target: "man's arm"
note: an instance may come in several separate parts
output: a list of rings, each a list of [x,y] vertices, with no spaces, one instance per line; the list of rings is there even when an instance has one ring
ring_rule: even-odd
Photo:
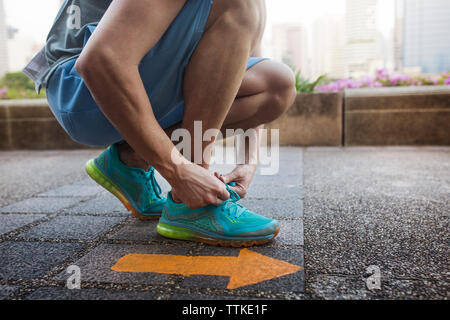
[[[182,186],[201,196],[194,197],[188,194],[180,197],[189,207],[199,207],[212,203],[220,203],[217,198],[226,199],[229,195],[224,185],[207,171],[189,162],[177,151],[169,138],[162,129],[153,114],[152,107],[139,74],[138,66],[143,57],[152,49],[162,36],[185,4],[185,0],[164,1],[160,0],[114,0],[86,45],[76,64],[76,69],[83,78],[95,100],[105,115],[117,129],[130,146],[145,160],[158,170],[169,182],[173,187]],[[173,151],[184,165],[177,165],[172,161]]]
[[[264,34],[266,25],[267,15],[265,0],[256,0],[260,2],[259,10],[260,18],[261,23],[259,33],[259,40],[252,52],[251,55],[253,57],[262,57],[262,45],[261,47],[262,38]]]

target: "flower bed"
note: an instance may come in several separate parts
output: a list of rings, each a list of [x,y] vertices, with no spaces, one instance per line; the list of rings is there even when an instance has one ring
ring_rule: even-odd
[[[28,79],[24,74],[20,72],[14,73],[7,73],[4,77],[0,79],[0,100],[4,100],[11,99],[15,100],[20,99],[36,99],[45,98],[45,90],[42,90],[41,94],[38,95],[35,90],[35,86],[32,80]]]
[[[439,85],[450,85],[450,72],[446,72],[438,76],[417,76],[413,77],[407,75],[391,73],[384,69],[377,70],[376,76],[368,76],[358,79],[354,79],[348,78],[342,79],[318,86],[315,89],[316,92],[339,92],[348,89],[369,88],[393,87]]]

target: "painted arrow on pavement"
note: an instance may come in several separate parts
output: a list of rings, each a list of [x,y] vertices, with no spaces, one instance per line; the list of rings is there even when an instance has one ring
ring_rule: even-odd
[[[167,274],[177,274],[185,276],[196,275],[226,276],[230,278],[227,289],[233,289],[269,280],[300,271],[301,267],[283,261],[268,257],[247,249],[242,249],[237,257],[215,256],[192,256],[149,254],[128,254],[119,259],[115,265],[110,269],[117,272],[143,272]]]

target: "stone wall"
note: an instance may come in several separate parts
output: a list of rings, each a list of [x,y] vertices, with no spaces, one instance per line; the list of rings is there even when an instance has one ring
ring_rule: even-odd
[[[363,89],[348,90],[344,93],[299,94],[293,106],[279,119],[267,125],[267,129],[280,129],[280,145],[316,146],[369,145],[379,146],[396,145],[450,145],[450,86],[445,86],[431,87]],[[72,141],[56,121],[45,100],[0,100],[0,150],[15,150],[76,149],[85,147]]]
[[[72,149],[85,148],[83,146],[73,142],[57,122],[47,104],[46,100],[0,100],[0,150],[41,150],[64,149]]]
[[[375,146],[398,145],[450,145],[450,87],[446,86],[438,87],[410,87],[350,90],[345,93],[345,125],[344,140],[346,145],[352,146],[369,145]]]
[[[319,94],[308,93],[304,94],[298,94],[294,105],[281,117],[277,120],[267,125],[267,129],[280,129],[280,145],[287,145],[316,146],[339,146],[342,144],[343,120],[343,93],[323,93]]]

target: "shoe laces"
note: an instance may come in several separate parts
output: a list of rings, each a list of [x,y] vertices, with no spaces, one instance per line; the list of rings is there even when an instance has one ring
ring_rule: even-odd
[[[155,172],[154,168],[151,168],[151,169],[145,172],[145,176],[148,183],[150,183],[157,198],[159,199],[163,198],[161,196],[162,191],[161,188],[157,182],[156,178],[155,177]]]
[[[240,197],[234,190],[229,187],[231,186],[227,184],[226,187],[228,191],[230,194],[230,198],[227,200],[223,202],[222,206],[221,211],[226,213],[230,218],[238,219],[242,216],[241,215],[248,211],[246,208],[236,202],[240,200]]]

